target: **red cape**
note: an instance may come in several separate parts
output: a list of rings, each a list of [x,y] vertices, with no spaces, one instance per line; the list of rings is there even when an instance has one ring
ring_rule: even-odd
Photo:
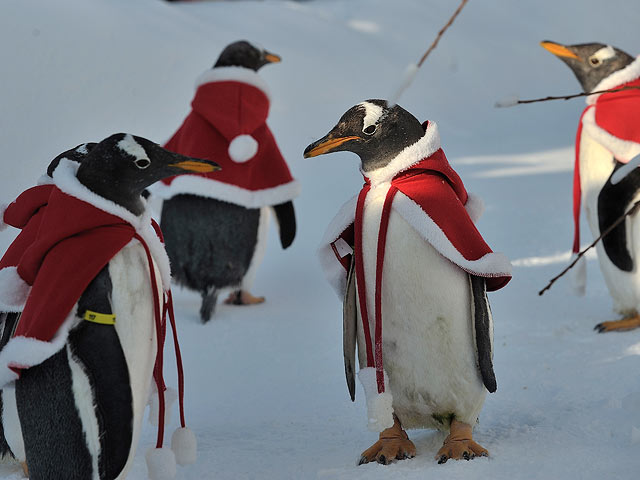
[[[292,177],[287,165],[266,122],[269,109],[269,98],[259,76],[250,70],[234,67],[212,69],[201,80],[192,103],[192,110],[178,130],[164,147],[169,150],[186,155],[215,161],[222,167],[221,171],[210,174],[195,174],[165,179],[154,187],[154,193],[165,199],[177,194],[190,193],[235,203],[250,208],[273,205],[293,199],[299,192],[299,187]],[[241,154],[248,149],[247,157],[233,160],[230,151],[231,142],[237,142]],[[251,156],[251,145],[258,150]]]

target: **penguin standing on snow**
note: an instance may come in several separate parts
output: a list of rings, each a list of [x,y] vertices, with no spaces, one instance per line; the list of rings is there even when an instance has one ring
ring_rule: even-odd
[[[479,201],[467,193],[459,177],[449,165],[441,148],[437,126],[434,122],[422,123],[398,105],[390,107],[384,100],[369,100],[349,109],[326,136],[307,147],[303,156],[308,157],[339,151],[349,151],[359,155],[365,184],[359,194],[344,205],[327,230],[319,252],[325,273],[344,301],[344,347],[345,371],[352,401],[355,397],[354,370],[356,343],[360,367],[358,375],[364,388],[368,408],[369,428],[380,433],[379,441],[362,453],[360,464],[375,460],[382,464],[414,456],[416,449],[403,429],[434,428],[450,432],[436,457],[440,464],[448,460],[487,455],[487,451],[472,440],[472,432],[487,393],[497,390],[492,361],[492,319],[485,291],[499,289],[510,280],[510,262],[502,255],[491,251],[475,227],[471,218],[480,215]]]
[[[234,289],[225,303],[244,305],[264,302],[264,297],[254,297],[249,292],[266,246],[269,211],[273,209],[278,224],[282,247],[286,249],[295,238],[296,224],[292,199],[299,194],[299,185],[292,177],[266,122],[270,98],[266,85],[257,72],[263,65],[280,61],[280,57],[258,48],[245,41],[231,43],[224,49],[213,68],[199,77],[191,112],[178,130],[165,146],[168,150],[200,158],[213,158],[223,167],[219,175],[191,175],[167,179],[153,187],[153,193],[164,199],[160,220],[176,283],[201,293],[200,319],[206,323],[213,315],[220,290],[226,288]]]
[[[213,162],[199,160],[172,153],[145,139],[127,134],[116,134],[79,152],[78,158],[57,158],[49,169],[54,181],[26,190],[2,212],[3,222],[22,230],[0,261],[0,311],[21,313],[14,333],[0,352],[0,385],[3,397],[2,424],[7,452],[27,466],[33,480],[57,478],[84,480],[125,478],[135,453],[153,377],[159,400],[158,448],[146,454],[151,478],[168,478],[176,462],[183,464],[195,461],[195,437],[183,424],[171,441],[175,455],[162,448],[164,421],[164,383],[162,377],[162,349],[167,311],[172,319],[169,264],[157,227],[153,223],[141,193],[148,186],[162,178],[185,171],[211,171],[218,168]]]
[[[580,119],[577,135],[573,190],[575,235],[572,252],[577,253],[580,247],[579,221],[581,204],[583,205],[592,235],[596,238],[640,198],[640,172],[637,168],[619,183],[611,182],[611,175],[640,152],[640,63],[640,59],[636,59],[619,49],[608,45],[593,43],[566,46],[545,40],[541,45],[559,58],[571,68],[585,92],[624,89],[620,91],[587,96],[587,106]],[[599,323],[595,328],[600,332],[632,329],[640,326],[640,269],[638,263],[640,256],[640,219],[635,213],[618,226],[596,245],[599,264],[614,304],[614,309],[623,316],[622,320]],[[584,262],[579,269],[578,292],[584,294]]]

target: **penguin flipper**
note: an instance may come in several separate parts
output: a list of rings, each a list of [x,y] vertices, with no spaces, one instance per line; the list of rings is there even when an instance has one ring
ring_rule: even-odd
[[[292,200],[273,206],[273,207],[279,227],[281,245],[284,250],[292,244],[296,234],[296,221],[294,208]]]
[[[636,168],[615,185],[611,183],[611,176],[599,192],[598,199],[598,218],[600,233],[605,230],[626,212],[640,188],[640,169]],[[603,237],[602,241],[605,252],[614,265],[624,271],[632,271],[634,267],[634,262],[627,244],[626,224],[624,220],[607,235]],[[617,162],[612,175],[624,164]]]
[[[345,293],[343,301],[343,351],[345,372],[346,380],[351,400],[355,402],[355,357],[357,336],[356,329],[357,320],[356,299],[355,276],[355,263],[352,255],[348,275]]]
[[[497,384],[492,362],[493,351],[492,340],[492,331],[493,325],[491,312],[486,293],[486,282],[484,278],[469,274],[469,276],[473,301],[472,306],[473,328],[475,338],[477,357],[479,369],[484,385],[491,394],[497,390]]]

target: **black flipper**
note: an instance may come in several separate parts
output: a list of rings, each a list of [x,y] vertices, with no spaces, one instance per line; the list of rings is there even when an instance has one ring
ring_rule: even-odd
[[[609,177],[598,196],[598,220],[601,233],[626,212],[640,188],[640,169],[636,168],[617,184],[613,185]],[[607,235],[602,240],[605,252],[613,264],[621,270],[629,272],[634,269],[634,262],[627,244],[626,221],[623,221]],[[623,164],[617,161],[612,174],[612,176]]]
[[[355,276],[355,264],[353,255],[352,255],[350,267],[347,277],[347,281],[345,294],[343,302],[343,351],[345,372],[346,380],[351,400],[355,402],[355,357],[357,337],[356,327],[357,323],[356,295]]]
[[[472,308],[477,355],[479,369],[484,385],[491,394],[497,390],[497,384],[492,362],[492,348],[491,335],[492,323],[491,312],[486,293],[486,283],[484,278],[469,274],[473,302]]]
[[[281,244],[283,249],[288,248],[292,243],[296,234],[296,221],[294,208],[292,200],[287,202],[273,206],[274,211],[278,222],[280,235]]]
[[[83,321],[69,333],[69,345],[74,358],[82,364],[94,392],[95,410],[100,432],[100,453],[99,461],[100,479],[115,479],[125,466],[132,445],[133,423],[133,403],[128,366],[114,325],[104,325],[87,321]],[[112,314],[111,301],[112,282],[106,266],[92,281],[79,300],[77,314],[81,319],[87,310],[105,314]]]

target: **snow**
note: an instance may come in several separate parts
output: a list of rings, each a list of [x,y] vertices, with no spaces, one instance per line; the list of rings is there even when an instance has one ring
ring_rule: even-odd
[[[283,62],[261,70],[273,100],[269,123],[303,191],[296,203],[299,227],[295,244],[283,252],[272,228],[264,262],[257,275],[253,293],[267,296],[263,305],[241,308],[220,304],[213,321],[206,325],[198,323],[198,295],[176,290],[175,299],[186,374],[186,421],[199,438],[197,463],[178,468],[177,479],[368,479],[566,479],[637,478],[640,433],[640,331],[615,334],[594,334],[593,325],[614,318],[610,299],[595,260],[589,256],[587,296],[571,297],[569,280],[563,279],[541,298],[536,292],[567,264],[572,237],[571,199],[573,140],[583,101],[549,102],[503,109],[494,108],[495,100],[509,96],[528,98],[574,93],[580,88],[569,69],[537,44],[546,38],[566,43],[600,41],[635,53],[640,2],[583,0],[520,2],[506,0],[470,1],[398,102],[421,119],[437,120],[447,156],[470,190],[483,198],[487,209],[478,225],[490,246],[515,260],[513,282],[490,297],[495,325],[495,366],[499,391],[488,396],[474,435],[492,457],[437,465],[433,458],[444,438],[437,432],[409,431],[419,454],[413,459],[386,466],[374,464],[355,466],[361,452],[378,438],[368,430],[365,398],[359,386],[355,405],[350,402],[342,373],[341,306],[323,276],[314,252],[331,217],[363,184],[355,155],[344,153],[303,160],[303,147],[326,134],[348,108],[366,99],[385,97],[400,84],[407,64],[417,61],[455,8],[446,0],[346,0],[166,3],[158,0],[25,0],[4,2],[0,23],[1,104],[0,137],[3,152],[0,201],[8,201],[36,182],[54,156],[81,143],[98,140],[123,131],[164,143],[189,111],[195,80],[226,44],[245,37],[282,56]],[[145,453],[154,443],[156,429],[145,423],[130,479],[147,479]],[[166,350],[167,384],[176,386],[173,357]],[[0,466],[0,478],[20,478],[18,466]],[[6,248],[15,232],[11,227],[0,234],[0,247]],[[174,413],[168,432],[179,426]]]

